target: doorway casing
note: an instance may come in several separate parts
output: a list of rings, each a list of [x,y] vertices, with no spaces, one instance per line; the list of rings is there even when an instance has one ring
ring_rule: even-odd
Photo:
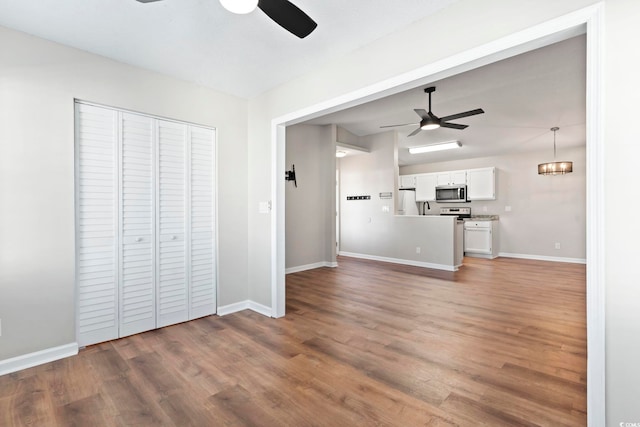
[[[603,96],[603,33],[604,7],[601,2],[587,7],[486,44],[360,89],[273,119],[271,123],[271,197],[273,209],[271,219],[271,280],[272,318],[285,316],[285,182],[283,178],[285,170],[285,146],[286,126],[296,124],[310,119],[377,99],[554,43],[586,32],[587,38],[586,130],[587,164],[587,318],[587,421],[589,426],[605,426],[605,391],[604,242],[604,149],[602,100]]]

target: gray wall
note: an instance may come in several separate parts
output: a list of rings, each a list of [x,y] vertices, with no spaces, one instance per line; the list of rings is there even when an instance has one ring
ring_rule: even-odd
[[[286,162],[288,171],[294,163],[298,187],[294,186],[293,182],[286,182],[286,212],[285,216],[286,226],[286,256],[285,265],[287,269],[317,264],[331,264],[336,262],[335,239],[335,150],[335,127],[331,126],[294,125],[286,129]]]
[[[247,101],[146,71],[0,27],[0,168],[0,317],[2,321],[2,335],[0,339],[0,360],[75,342],[74,263],[74,98],[216,127],[218,132],[219,305],[225,305],[246,300],[248,296],[247,266]]]
[[[552,152],[547,150],[500,156],[400,167],[400,175],[496,166],[497,170],[496,179],[496,191],[497,199],[493,201],[476,201],[464,205],[472,207],[472,214],[496,214],[500,216],[500,252],[504,253],[538,257],[564,258],[570,261],[577,261],[586,259],[586,148],[561,149],[563,159],[573,161],[574,172],[563,176],[541,176],[537,174],[537,165],[552,159]],[[440,207],[451,204],[430,203],[432,212],[437,214]],[[560,249],[555,249],[555,243],[560,243]],[[508,206],[512,207],[510,212],[504,209]]]

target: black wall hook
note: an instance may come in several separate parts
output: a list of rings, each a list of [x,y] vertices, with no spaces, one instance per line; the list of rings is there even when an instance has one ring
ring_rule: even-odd
[[[292,170],[288,171],[285,171],[285,180],[288,181],[294,181],[294,184],[297,189],[297,184],[295,170],[295,165],[292,164]]]

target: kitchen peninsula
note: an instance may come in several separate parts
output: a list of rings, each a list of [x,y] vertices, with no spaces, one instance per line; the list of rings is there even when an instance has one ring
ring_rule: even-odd
[[[363,218],[356,229],[342,230],[343,233],[356,233],[361,237],[357,239],[347,239],[349,245],[342,245],[340,249],[341,255],[403,264],[450,271],[457,271],[462,264],[463,254],[463,229],[462,223],[452,216],[428,215],[390,215],[373,218],[369,217]],[[354,224],[353,217],[350,222]]]

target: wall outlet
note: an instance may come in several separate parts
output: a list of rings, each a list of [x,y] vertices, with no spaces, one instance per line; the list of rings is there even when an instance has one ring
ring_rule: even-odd
[[[382,208],[382,212],[388,213],[389,211],[390,213],[390,209],[389,205],[383,205]]]
[[[488,210],[487,206],[483,206],[482,209],[483,212],[487,212]]]
[[[421,247],[416,247],[416,254],[420,254],[421,252]]]
[[[561,249],[561,245],[560,242],[556,242],[555,245],[555,249]]]
[[[507,212],[511,212],[512,209],[511,206],[505,206],[505,211]]]

